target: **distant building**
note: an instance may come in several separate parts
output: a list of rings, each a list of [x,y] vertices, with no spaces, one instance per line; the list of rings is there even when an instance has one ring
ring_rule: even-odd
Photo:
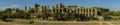
[[[64,13],[68,12],[66,13],[73,12],[80,14],[84,14],[86,16],[97,16],[99,14],[97,12],[100,10],[97,8],[73,8],[69,6],[65,6],[59,3],[56,7],[57,8],[53,8],[52,11],[52,13],[60,12]]]
[[[38,12],[50,12],[49,6],[39,6],[35,8],[35,11]]]
[[[18,10],[20,9],[16,8],[12,8],[14,9],[10,12],[13,14],[18,13],[16,12],[20,12]]]
[[[35,6],[34,11],[37,12],[47,12],[54,13],[58,12],[67,13],[71,13],[72,12],[80,14],[85,14],[83,15],[90,17],[88,16],[92,16],[96,17],[98,14],[99,9],[97,8],[80,8],[69,6],[65,6],[61,3],[59,3],[55,6],[57,7],[52,7],[54,8],[50,9],[49,6],[41,6],[37,4]]]

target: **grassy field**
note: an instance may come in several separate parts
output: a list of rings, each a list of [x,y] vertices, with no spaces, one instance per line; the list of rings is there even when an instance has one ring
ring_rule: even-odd
[[[0,22],[0,25],[120,25],[120,22],[118,21],[93,21],[85,22],[81,21],[77,22],[67,21],[36,21],[32,24],[28,24],[27,20],[15,20],[12,22]]]

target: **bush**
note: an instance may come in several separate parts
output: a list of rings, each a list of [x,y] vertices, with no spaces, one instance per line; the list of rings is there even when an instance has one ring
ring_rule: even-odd
[[[34,21],[30,20],[27,22],[30,24],[34,23]]]
[[[112,18],[110,17],[104,17],[105,22],[106,21],[108,21]]]

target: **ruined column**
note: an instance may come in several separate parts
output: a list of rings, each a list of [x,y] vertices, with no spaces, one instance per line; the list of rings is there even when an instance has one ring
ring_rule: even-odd
[[[95,16],[97,16],[97,8],[94,8],[95,12]]]
[[[90,11],[89,10],[91,9],[86,9],[88,10],[87,14],[88,12],[88,16],[90,16]]]
[[[93,8],[90,9],[91,13],[90,14],[94,16],[93,13]]]

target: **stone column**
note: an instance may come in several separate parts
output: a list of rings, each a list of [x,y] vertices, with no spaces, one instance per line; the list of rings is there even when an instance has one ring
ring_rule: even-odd
[[[85,12],[85,8],[83,8],[83,14],[86,16]]]
[[[60,9],[56,9],[58,10],[59,13],[60,11]]]
[[[82,9],[78,10],[81,12],[79,13],[82,13]]]
[[[94,8],[95,12],[95,16],[97,16],[97,10],[98,9]]]
[[[61,9],[63,14],[64,10],[64,9]]]
[[[78,13],[78,9],[77,8],[75,9],[76,13]]]
[[[52,12],[53,14],[54,10],[53,8],[51,12]]]
[[[95,16],[93,14],[93,8],[91,8],[90,11],[91,11],[90,14],[91,15]]]
[[[90,10],[89,8],[87,13],[88,13],[88,16],[90,16],[90,11],[89,10]]]
[[[86,14],[87,9],[84,8],[85,17],[86,15],[87,17],[87,12]]]

